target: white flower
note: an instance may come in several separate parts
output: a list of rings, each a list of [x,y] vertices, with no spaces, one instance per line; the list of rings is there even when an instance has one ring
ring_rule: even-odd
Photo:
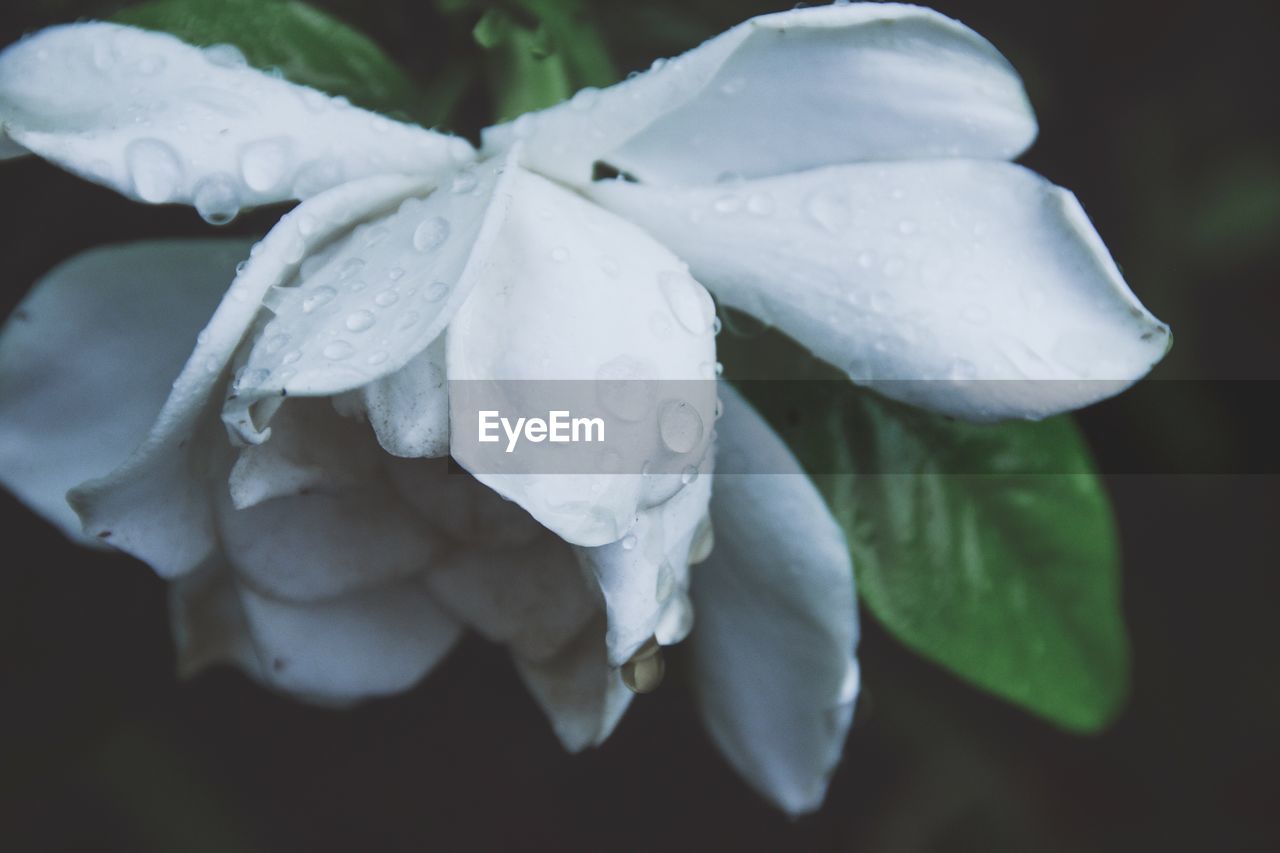
[[[653,646],[691,639],[696,691],[713,739],[754,788],[791,813],[817,808],[842,748],[858,686],[852,570],[842,532],[783,444],[727,386],[716,444],[790,476],[711,476],[710,429],[692,451],[703,475],[678,478],[615,474],[572,478],[476,470],[476,478],[448,474],[450,404],[444,379],[699,379],[715,361],[714,308],[705,291],[778,327],[863,385],[965,419],[1039,418],[1092,402],[1138,380],[1165,352],[1169,332],[1136,301],[1073,196],[1012,163],[1037,130],[1018,77],[992,46],[959,24],[924,8],[851,3],[759,17],[621,84],[487,130],[479,156],[465,141],[392,121],[246,67],[226,46],[201,52],[169,36],[96,22],[48,29],[0,53],[0,154],[32,152],[139,201],[190,203],[216,223],[253,204],[301,200],[250,253],[224,295],[224,283],[248,247],[235,240],[143,243],[95,250],[62,265],[39,284],[0,336],[0,472],[11,490],[74,537],[131,552],[173,582],[173,624],[185,670],[228,659],[265,684],[317,701],[342,702],[406,689],[445,656],[464,625],[510,648],[519,671],[570,750],[603,742],[632,698],[619,672],[644,685],[658,676]],[[716,394],[688,401],[710,425]],[[592,181],[599,162],[634,179]],[[973,383],[970,379],[1074,380]]]

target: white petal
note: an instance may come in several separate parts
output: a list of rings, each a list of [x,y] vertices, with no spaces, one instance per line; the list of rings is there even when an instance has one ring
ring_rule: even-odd
[[[443,547],[439,537],[384,484],[375,483],[366,488],[334,495],[313,494],[273,499],[248,509],[236,510],[226,495],[217,505],[218,528],[228,560],[248,584],[267,595],[291,601],[308,602],[327,599],[420,574]]]
[[[236,586],[229,569],[219,559],[215,558],[198,570],[176,579],[168,588],[171,628],[176,646],[178,675],[185,678],[191,677],[210,666],[221,663],[233,664],[258,681],[264,681],[264,672],[250,633]]]
[[[381,451],[369,435],[367,425],[336,415],[329,400],[295,399],[283,404],[273,419],[271,440],[259,445],[251,445],[241,450],[230,474],[230,496],[234,508],[243,510],[272,499],[316,492],[333,494],[367,485],[381,475]]]
[[[603,639],[604,627],[599,619],[589,624],[570,645],[549,661],[532,662],[513,655],[518,673],[551,722],[555,732],[566,750],[576,753],[590,746],[599,746],[611,734],[628,706],[633,695],[623,683],[618,670],[608,666]]]
[[[598,584],[604,599],[608,626],[606,639],[610,665],[621,666],[658,632],[666,615],[663,636],[673,642],[688,629],[679,627],[692,616],[682,610],[684,592],[688,586],[690,553],[696,533],[707,513],[712,493],[709,459],[698,478],[671,498],[658,506],[641,511],[635,525],[620,541],[597,547],[575,549],[584,569]]]
[[[410,458],[447,456],[449,452],[449,396],[445,378],[445,334],[442,333],[424,350],[393,374],[371,382],[350,393],[356,411],[366,419],[372,427],[383,450],[395,456]]]
[[[899,399],[972,420],[1044,416],[1082,406],[1119,392],[1147,373],[1168,349],[1169,333],[1135,298],[1074,196],[1020,166],[967,160],[837,167],[751,182],[741,186],[662,191],[619,182],[597,185],[595,197],[643,225],[684,257],[722,301],[774,324],[858,381]],[[770,216],[754,216],[746,209],[753,197],[769,198]],[[741,212],[725,212],[725,199],[745,199]]]
[[[552,177],[580,184],[590,181],[594,162],[603,161],[648,183],[708,183],[725,174],[754,177],[847,162],[953,156],[1004,159],[1015,157],[1033,140],[1037,127],[1018,77],[1001,55],[985,40],[961,24],[928,9],[894,4],[855,3],[771,14],[749,20],[677,58],[601,92],[583,91],[566,103],[485,131],[485,148],[494,150],[524,138],[527,166]]]
[[[539,176],[517,169],[508,216],[488,258],[485,272],[450,325],[447,344],[452,454],[482,482],[521,505],[543,524],[573,544],[596,546],[621,539],[641,508],[662,501],[679,487],[677,460],[703,458],[714,414],[714,382],[700,381],[714,365],[713,304],[703,288],[688,275],[675,257],[637,228]],[[621,473],[544,473],[531,470],[531,457],[476,441],[479,410],[492,409],[512,417],[545,414],[529,410],[545,387],[585,391],[606,411],[612,404],[596,395],[614,379],[650,390],[653,396],[628,413],[609,412],[613,431],[629,430],[627,441],[611,439],[614,447],[626,447],[636,462]],[[658,416],[678,393],[700,424],[688,447],[664,445]],[[640,459],[663,463],[654,471],[675,471],[645,482]]]
[[[280,602],[241,586],[240,596],[266,681],[276,688],[306,698],[329,702],[343,702],[396,693],[408,689],[443,659],[460,635],[460,626],[434,603],[419,581],[412,580],[353,594],[336,600],[309,604]]]
[[[840,757],[858,688],[858,669],[853,655],[857,634],[852,568],[844,536],[823,500],[782,442],[734,391],[726,387],[718,437],[723,452],[749,454],[766,471],[796,473],[717,476],[712,511],[718,542],[707,561],[693,569],[692,594],[699,621],[692,637],[695,692],[712,738],[728,760],[758,792],[793,815],[819,807],[830,775]]]
[[[67,496],[90,532],[112,531],[111,543],[149,563],[158,572],[168,577],[191,570],[208,556],[215,543],[208,483],[208,440],[226,441],[222,436],[197,435],[203,425],[216,424],[215,391],[226,384],[229,360],[260,310],[262,298],[271,286],[288,279],[309,247],[321,245],[362,217],[383,208],[421,186],[419,180],[395,176],[371,178],[338,187],[305,202],[284,217],[254,249],[249,262],[238,275],[228,267],[222,274],[235,280],[197,341],[144,441],[124,464],[102,478],[83,483]],[[175,272],[174,287],[183,287],[195,271],[187,268]],[[136,309],[154,318],[145,299]]]
[[[247,422],[245,413],[258,400],[283,395],[326,396],[345,392],[393,374],[422,352],[440,335],[481,274],[505,215],[511,171],[500,157],[458,174],[424,198],[407,198],[396,211],[358,227],[326,256],[316,269],[307,268],[298,286],[276,289],[269,303],[276,316],[259,334],[236,385],[236,399],[228,401],[223,418],[248,441],[259,441],[258,425]]]
[[[26,503],[75,538],[81,538],[81,523],[65,499],[69,488],[105,474],[124,461],[145,436],[200,329],[216,305],[236,263],[249,248],[243,239],[224,240],[148,242],[99,248],[77,256],[46,274],[11,316],[0,337],[0,479]],[[89,536],[112,532],[110,528],[94,527]]]
[[[346,181],[377,174],[410,173],[438,174],[474,156],[465,141],[393,121],[317,91],[280,80],[164,34],[105,23],[82,23],[48,28],[7,48],[0,56],[0,126],[15,143],[77,174],[140,201],[193,203],[211,221],[228,218],[240,208],[293,198],[303,199]]]
[[[512,548],[528,545],[545,535],[545,529],[517,504],[506,500],[462,470],[451,470],[451,461],[447,459],[405,459],[384,456],[383,462],[398,493],[435,528],[466,545],[494,548]]]
[[[598,612],[598,603],[582,577],[570,546],[545,531],[537,542],[516,548],[498,549],[462,548],[431,567],[426,576],[426,585],[437,601],[490,641],[508,644],[515,654],[528,661],[545,661],[563,648]]]

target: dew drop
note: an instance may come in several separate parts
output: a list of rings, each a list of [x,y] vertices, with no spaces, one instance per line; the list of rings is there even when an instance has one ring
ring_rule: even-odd
[[[629,534],[622,539],[621,544],[622,549],[626,551],[632,551],[636,546],[638,541],[636,536],[632,534]]]
[[[393,281],[396,281],[400,279],[404,276],[406,271],[402,268],[398,267],[394,267],[388,270],[388,278]]]
[[[349,280],[358,274],[365,267],[365,261],[359,258],[350,258],[342,263],[338,270],[338,281],[345,281]]]
[[[470,192],[476,188],[478,184],[478,180],[474,172],[469,170],[459,172],[452,177],[450,188],[452,193],[457,194],[465,194]]]
[[[342,360],[348,358],[354,353],[355,349],[350,343],[342,340],[335,340],[325,346],[322,351],[324,357],[331,360]]]
[[[387,352],[382,350],[378,350],[369,355],[365,362],[370,365],[377,365],[386,361],[389,357]]]
[[[620,265],[616,258],[609,256],[604,256],[600,262],[600,269],[605,275],[616,278],[620,273]]]
[[[408,330],[419,322],[421,315],[416,311],[409,311],[403,315],[397,325],[397,331],[403,331]]]
[[[248,65],[245,55],[235,45],[224,43],[206,46],[203,50],[203,54],[208,62],[219,67],[230,68],[242,68]]]
[[[712,205],[713,210],[717,213],[722,214],[730,214],[736,212],[742,208],[742,200],[738,196],[730,195],[726,195],[715,200]]]
[[[665,402],[659,417],[659,430],[662,441],[673,452],[683,454],[692,451],[702,439],[704,431],[703,421],[695,406],[685,400]]]
[[[897,228],[899,233],[904,236],[909,236],[915,234],[918,229],[917,223],[909,219],[903,219],[898,224]]]
[[[195,208],[203,220],[212,225],[224,225],[232,221],[238,214],[240,210],[239,190],[238,183],[230,175],[217,174],[202,179],[195,185],[193,201]]]
[[[843,194],[827,190],[820,190],[809,197],[806,203],[806,211],[810,219],[825,231],[835,234],[845,231],[852,224],[852,213],[848,200]]]
[[[273,354],[284,348],[290,342],[290,336],[287,334],[278,334],[269,338],[264,344],[263,350],[267,354]]]
[[[422,221],[415,229],[412,236],[412,243],[415,249],[420,252],[433,252],[442,246],[449,236],[450,232],[450,226],[448,221],[442,217],[436,216]]]
[[[578,111],[586,111],[591,109],[596,105],[599,95],[599,89],[592,87],[587,87],[580,90],[571,98],[570,103],[571,108]]]
[[[245,145],[240,154],[240,165],[241,177],[248,188],[256,192],[267,192],[274,189],[283,181],[289,156],[289,141],[284,139],[271,139],[258,141]]]
[[[399,295],[395,290],[389,289],[380,292],[374,296],[374,303],[380,307],[387,307],[396,303],[399,299]]]
[[[331,302],[337,295],[336,289],[328,286],[320,286],[311,291],[302,301],[301,306],[303,313],[311,313],[316,309]]]
[[[289,365],[298,362],[302,356],[302,352],[299,350],[292,350],[282,356],[281,361],[282,365]]]
[[[696,335],[701,335],[709,330],[714,316],[714,305],[705,290],[688,273],[668,271],[660,274],[659,279],[660,287],[672,312],[680,324],[689,332]]]
[[[426,288],[423,293],[423,299],[429,302],[437,302],[444,298],[448,293],[450,289],[448,284],[443,281],[432,281]]]
[[[125,153],[127,168],[133,184],[134,191],[141,200],[151,203],[163,203],[172,200],[177,193],[182,175],[182,168],[176,153],[168,144],[156,139],[139,139],[129,143]]]
[[[698,467],[692,465],[688,465],[682,470],[680,480],[683,485],[688,485],[695,482],[699,475]]]
[[[361,332],[369,329],[376,323],[376,319],[373,313],[369,311],[361,309],[350,314],[346,319],[344,325],[349,331],[356,332]]]

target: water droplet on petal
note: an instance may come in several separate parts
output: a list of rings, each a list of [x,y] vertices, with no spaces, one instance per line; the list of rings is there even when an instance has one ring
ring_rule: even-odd
[[[704,430],[703,421],[696,407],[686,401],[667,401],[662,408],[659,418],[659,430],[662,441],[671,451],[681,454],[687,453],[697,447],[703,436]]]
[[[597,104],[599,93],[599,89],[592,87],[586,87],[576,92],[570,101],[571,108],[578,111],[586,111],[591,109]]]
[[[338,295],[334,288],[327,286],[320,286],[311,291],[302,301],[301,308],[304,313],[310,313],[316,309],[330,302]]]
[[[448,284],[443,281],[432,281],[426,288],[423,293],[423,299],[429,302],[436,302],[444,298],[448,293],[450,289]]]
[[[699,475],[698,467],[691,465],[686,467],[682,470],[680,480],[683,485],[688,485],[695,482]]]
[[[659,277],[660,287],[677,321],[690,333],[700,335],[708,331],[714,318],[714,305],[703,287],[685,272],[663,272]]]
[[[457,194],[463,194],[468,193],[475,189],[478,184],[478,179],[472,170],[466,170],[457,173],[452,177],[450,188],[452,193]]]
[[[290,336],[287,334],[278,334],[269,338],[265,343],[263,349],[266,354],[273,354],[284,348],[290,342]]]
[[[325,358],[332,360],[340,360],[348,358],[354,353],[355,349],[349,342],[341,340],[336,340],[324,346],[322,353]]]
[[[624,551],[632,551],[636,546],[638,541],[636,536],[632,534],[629,534],[621,540],[621,546]]]
[[[381,307],[387,307],[397,302],[400,296],[395,290],[389,289],[378,293],[374,298],[375,304]]]
[[[263,193],[276,189],[284,179],[289,157],[289,141],[285,139],[271,139],[258,141],[245,145],[240,154],[240,164],[241,176],[246,186],[253,191]]]
[[[230,222],[238,215],[240,208],[239,185],[230,175],[218,174],[204,178],[198,182],[195,188],[193,201],[198,214],[208,223],[214,225],[224,225]]]
[[[366,361],[370,365],[377,365],[386,361],[389,357],[386,351],[379,350],[369,355]]]
[[[350,314],[346,319],[344,325],[349,331],[356,332],[361,332],[369,329],[376,323],[376,319],[373,313],[369,311],[361,309]]]
[[[237,46],[232,44],[223,43],[206,46],[202,51],[207,61],[214,65],[229,68],[241,68],[247,66],[247,59]]]
[[[129,144],[125,152],[126,163],[133,185],[134,191],[141,200],[151,203],[164,203],[170,201],[177,194],[182,176],[182,166],[174,149],[164,142],[154,139],[138,139]]]
[[[437,216],[426,219],[415,228],[412,237],[412,243],[415,249],[420,252],[429,252],[434,251],[444,244],[450,233],[450,226],[448,221],[442,217]]]
[[[600,264],[601,271],[606,275],[610,277],[617,277],[620,273],[620,266],[618,260],[610,256],[606,256],[601,259]]]
[[[302,352],[299,350],[292,350],[282,356],[281,361],[282,364],[287,365],[293,364],[300,360],[302,356]]]

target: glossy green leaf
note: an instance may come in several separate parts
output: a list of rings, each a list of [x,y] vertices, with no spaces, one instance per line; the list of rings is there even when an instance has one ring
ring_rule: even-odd
[[[361,106],[398,117],[435,118],[411,79],[371,40],[335,18],[298,0],[156,0],[124,9],[114,17],[117,22],[170,33],[198,46],[227,43],[238,47],[252,66],[265,70],[277,69],[286,79],[346,98]]]
[[[1071,730],[1087,732],[1103,728],[1121,709],[1128,689],[1128,651],[1121,610],[1118,548],[1107,497],[1092,467],[1086,445],[1070,418],[991,425],[965,424],[920,411],[858,389],[770,331],[748,339],[722,334],[721,357],[732,375],[759,376],[749,365],[770,362],[772,375],[790,375],[793,380],[739,383],[794,449],[821,488],[849,538],[861,598],[871,613],[904,644],[963,678]]]

